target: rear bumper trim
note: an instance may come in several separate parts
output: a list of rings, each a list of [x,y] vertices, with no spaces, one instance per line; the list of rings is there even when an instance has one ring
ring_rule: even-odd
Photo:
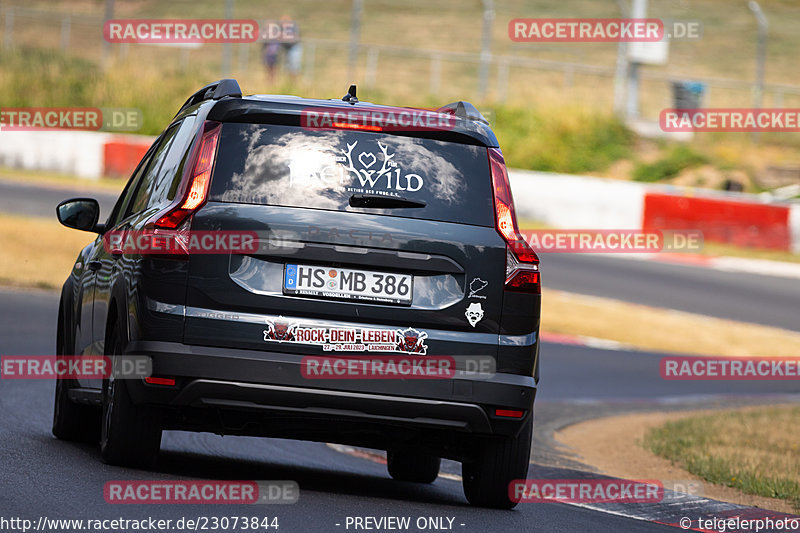
[[[177,406],[208,407],[254,410],[263,411],[267,413],[334,418],[413,426],[420,428],[453,430],[480,433],[491,433],[491,425],[484,411],[477,405],[472,404],[349,392],[257,384],[224,382],[212,380],[195,380],[184,388],[170,405]]]
[[[153,375],[172,377],[178,382],[175,388],[148,385],[142,380],[130,380],[129,391],[135,403],[178,408],[203,408],[271,413],[280,418],[331,418],[389,425],[491,434],[513,430],[509,421],[492,416],[495,407],[532,411],[536,390],[534,377],[514,374],[498,373],[488,378],[476,379],[475,375],[445,379],[339,380],[313,380],[303,377],[301,370],[303,355],[229,348],[218,348],[157,341],[133,341],[127,347],[124,353],[150,356],[153,363]]]

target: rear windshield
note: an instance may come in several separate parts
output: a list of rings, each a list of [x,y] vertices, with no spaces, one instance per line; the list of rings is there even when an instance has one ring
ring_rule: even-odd
[[[488,226],[494,225],[490,172],[485,147],[349,130],[316,130],[280,125],[225,123],[222,128],[219,150],[209,195],[211,201],[299,207],[329,210],[362,212]],[[423,202],[426,206],[379,209],[349,206],[352,195],[377,195]]]

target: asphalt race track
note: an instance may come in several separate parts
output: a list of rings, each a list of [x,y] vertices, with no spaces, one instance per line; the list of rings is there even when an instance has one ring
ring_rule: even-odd
[[[626,259],[588,254],[557,254],[549,253],[542,256],[543,285],[549,288],[628,301],[636,303],[773,326],[800,331],[800,280],[735,272],[726,272],[703,267]]]
[[[296,480],[300,487],[300,501],[292,505],[248,506],[249,514],[277,516],[282,531],[342,531],[346,516],[436,516],[455,517],[454,530],[469,532],[510,531],[659,531],[673,528],[562,504],[520,504],[515,511],[505,512],[468,507],[459,482],[441,477],[430,487],[391,481],[382,464],[341,453],[323,444],[176,432],[165,432],[161,457],[155,471],[139,471],[107,466],[101,462],[98,447],[57,441],[50,433],[54,382],[43,380],[0,380],[0,452],[2,456],[0,504],[5,516],[65,518],[168,518],[243,515],[242,506],[208,505],[110,505],[103,500],[103,484],[110,480],[143,479],[219,479]],[[771,394],[796,392],[791,384],[718,382],[712,389],[693,382],[663,382],[658,375],[658,355],[607,351],[570,346],[543,345],[542,388],[538,400],[537,419],[555,419],[563,405],[612,401],[618,405],[640,406],[679,396],[694,398],[701,394]],[[51,292],[1,291],[0,296],[0,354],[52,355],[58,295]],[[551,477],[547,468],[534,464],[528,477]],[[447,462],[442,470],[459,475],[459,465]]]
[[[73,188],[67,186],[63,187],[32,185],[0,179],[0,212],[19,215],[55,218],[55,207],[62,201],[70,198],[83,197],[93,197],[99,201],[101,208],[100,220],[104,220],[110,212],[119,194],[111,192],[92,192],[85,190]]]
[[[182,516],[233,516],[243,514],[241,506],[125,506],[105,504],[102,487],[107,480],[136,479],[293,479],[300,485],[300,501],[294,505],[254,506],[247,511],[278,517],[283,532],[336,531],[347,516],[454,516],[458,531],[474,532],[523,530],[558,531],[655,531],[672,529],[560,504],[523,504],[516,513],[469,508],[458,482],[440,478],[432,486],[421,487],[391,480],[382,465],[339,453],[323,444],[249,438],[239,438],[177,432],[166,432],[162,445],[163,454],[155,471],[148,472],[111,467],[101,463],[98,447],[58,442],[51,434],[53,383],[49,381],[1,380],[0,385],[0,453],[2,457],[0,504],[6,516],[85,518],[151,516],[176,519]],[[58,297],[52,293],[2,292],[0,298],[0,316],[7,317],[0,328],[0,354],[52,354]],[[458,475],[460,468],[451,462],[444,468]]]
[[[66,519],[143,518],[169,519],[234,516],[278,517],[281,532],[344,531],[347,516],[397,516],[453,518],[453,530],[467,532],[539,531],[548,532],[677,531],[672,527],[567,504],[521,504],[513,511],[496,511],[469,507],[462,493],[458,463],[443,462],[442,475],[432,486],[392,481],[382,464],[317,443],[165,431],[161,455],[154,471],[143,471],[107,466],[100,460],[99,447],[57,441],[51,433],[54,382],[46,380],[0,380],[0,515],[6,517]],[[800,400],[800,388],[790,381],[664,381],[659,374],[660,354],[616,351],[545,343],[542,347],[542,378],[536,404],[536,430],[530,478],[587,477],[586,467],[553,449],[552,431],[574,422],[607,414],[654,409],[673,409]],[[697,268],[600,257],[550,255],[543,260],[544,283],[549,287],[785,327],[800,330],[796,311],[800,306],[800,284],[770,277],[723,273]],[[210,479],[295,480],[300,486],[300,500],[294,505],[114,505],[104,502],[103,487],[108,480],[173,480]],[[58,296],[55,291],[0,290],[0,355],[53,355]],[[0,184],[0,210],[51,217],[54,204],[64,198],[87,195],[61,190],[42,193],[43,188]],[[103,195],[104,213],[113,202],[113,195]]]

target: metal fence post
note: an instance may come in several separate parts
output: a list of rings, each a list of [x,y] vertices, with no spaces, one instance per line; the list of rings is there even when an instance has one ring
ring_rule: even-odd
[[[221,72],[221,77],[226,78],[230,75],[232,50],[232,43],[224,41],[222,49]],[[226,0],[225,7],[225,19],[230,21],[233,17],[233,6],[234,0]]]
[[[440,90],[441,82],[442,59],[439,54],[432,54],[431,56],[429,86],[429,93],[437,96]]]
[[[627,43],[621,40],[619,41],[617,48],[616,67],[614,81],[614,113],[620,116],[624,115],[626,100],[626,73],[628,68]],[[629,17],[630,11],[626,0],[616,0],[621,13],[622,17]]]
[[[107,68],[110,59],[111,49],[111,43],[103,37],[102,56],[102,63],[103,69]],[[104,19],[104,23],[114,18],[114,4],[115,0],[105,0]]]
[[[484,11],[483,12],[483,22],[480,61],[480,66],[478,90],[478,97],[482,100],[486,95],[488,87],[488,78],[490,65],[492,57],[491,50],[491,38],[492,22],[495,16],[494,5],[493,0],[483,0]]]
[[[571,66],[567,66],[564,70],[564,86],[570,88],[573,86],[574,80],[574,68]]]
[[[626,117],[630,121],[639,117],[639,85],[640,63],[636,61],[629,61],[627,84],[627,94]],[[632,18],[641,19],[646,18],[647,6],[648,0],[633,0],[633,4],[631,12]]]
[[[13,39],[14,17],[14,8],[9,6],[5,11],[4,32],[4,36],[3,45],[5,49],[9,49],[13,47]]]
[[[180,69],[183,73],[186,71],[189,64],[189,55],[190,49],[185,47],[181,49],[180,56]]]
[[[376,74],[378,60],[379,54],[379,50],[373,47],[370,47],[367,52],[365,79],[365,84],[368,86],[375,86],[377,77]]]
[[[62,51],[66,51],[69,47],[71,28],[71,16],[67,16],[62,18],[61,28],[60,45]]]
[[[497,69],[497,86],[498,100],[504,102],[507,98],[507,93],[509,73],[509,63],[507,59],[504,58],[499,61]]]
[[[244,72],[248,70],[249,62],[249,52],[251,43],[240,43],[238,51],[237,60],[238,72]]]
[[[354,82],[356,73],[356,64],[359,46],[362,16],[363,10],[363,0],[353,0],[353,8],[351,22],[349,53],[348,66],[347,73],[349,78],[348,83]]]
[[[766,47],[767,21],[758,3],[754,0],[750,0],[748,4],[749,9],[753,12],[756,19],[758,27],[757,40],[757,53],[756,82],[754,94],[754,108],[761,108],[763,104],[764,82],[764,70]]]

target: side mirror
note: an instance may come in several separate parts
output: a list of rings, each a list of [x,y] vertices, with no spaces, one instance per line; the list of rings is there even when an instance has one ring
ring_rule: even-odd
[[[84,231],[89,231],[101,233],[103,228],[97,224],[99,217],[100,208],[97,200],[89,198],[79,198],[62,201],[56,208],[57,217],[60,223],[67,227]]]

